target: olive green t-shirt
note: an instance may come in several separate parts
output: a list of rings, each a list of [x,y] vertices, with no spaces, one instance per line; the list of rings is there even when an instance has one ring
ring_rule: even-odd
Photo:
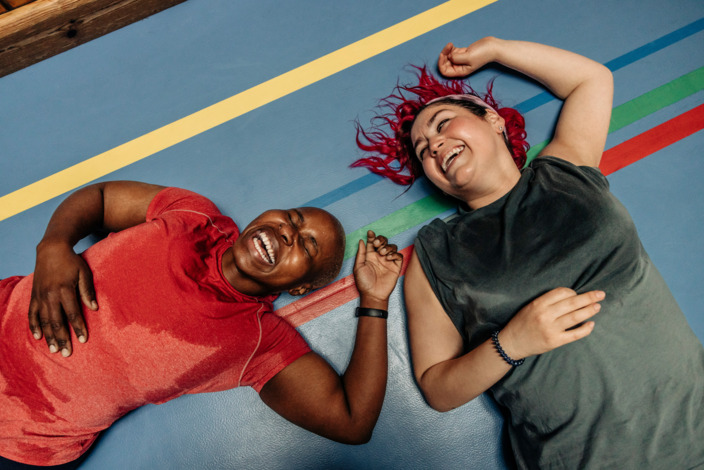
[[[473,211],[461,210],[459,216],[449,221],[435,220],[419,232],[415,248],[425,273],[438,299],[462,336],[467,352],[488,339],[493,331],[501,328],[528,302],[554,288],[569,287],[580,293],[599,288],[607,293],[600,312],[593,318],[597,325],[590,336],[541,355],[527,358],[524,364],[514,368],[489,391],[505,411],[512,448],[519,468],[678,469],[704,465],[704,351],[662,278],[644,250],[628,212],[609,190],[607,179],[596,168],[576,166],[559,158],[543,157],[533,161],[510,192],[492,204]]]

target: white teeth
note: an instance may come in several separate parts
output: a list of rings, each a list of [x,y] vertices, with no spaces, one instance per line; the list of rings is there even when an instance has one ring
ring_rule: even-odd
[[[261,232],[255,240],[255,246],[259,254],[267,263],[274,264],[275,262],[275,254],[270,241],[266,233]],[[263,247],[258,243],[256,241],[261,241]],[[264,248],[266,251],[265,253]]]
[[[262,233],[261,235],[265,245],[268,254],[270,259],[271,259],[272,264],[275,263],[275,254],[270,241],[266,233]]]
[[[460,146],[453,148],[449,153],[444,156],[441,166],[443,171],[447,171],[447,169],[452,159],[456,156],[463,150],[463,146]]]

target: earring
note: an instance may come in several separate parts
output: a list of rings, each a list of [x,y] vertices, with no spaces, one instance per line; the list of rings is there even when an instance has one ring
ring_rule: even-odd
[[[499,130],[501,131],[499,132],[503,132],[503,126],[500,126]]]

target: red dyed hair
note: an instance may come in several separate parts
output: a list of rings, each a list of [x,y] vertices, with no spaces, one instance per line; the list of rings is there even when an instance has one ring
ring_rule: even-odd
[[[381,113],[372,119],[370,128],[364,129],[356,122],[357,133],[356,140],[360,149],[372,155],[353,162],[352,167],[366,167],[371,171],[402,185],[410,185],[423,174],[422,166],[415,154],[410,136],[410,132],[417,115],[432,100],[450,95],[463,94],[472,94],[480,97],[505,120],[507,146],[518,168],[522,168],[526,161],[526,155],[529,145],[526,140],[525,123],[523,116],[516,109],[500,106],[493,96],[493,80],[488,84],[486,93],[483,97],[476,93],[467,82],[460,80],[451,80],[441,81],[431,74],[425,67],[417,67],[417,85],[396,85],[392,93],[380,101]],[[483,116],[486,112],[479,106],[447,100],[469,109],[477,115]]]

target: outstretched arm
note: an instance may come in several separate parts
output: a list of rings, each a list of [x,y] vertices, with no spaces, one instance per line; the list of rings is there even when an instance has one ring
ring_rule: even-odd
[[[118,231],[144,222],[149,204],[153,198],[163,187],[137,182],[117,181],[100,183],[87,186],[73,193],[60,204],[52,216],[42,239],[38,245],[31,300],[28,315],[30,328],[35,338],[40,339],[43,335],[51,352],[59,352],[66,357],[72,354],[72,346],[68,324],[70,324],[80,342],[87,342],[88,334],[80,305],[81,301],[90,309],[97,310],[91,272],[83,259],[74,252],[73,246],[84,237],[98,231]]]
[[[498,382],[512,367],[498,353],[490,339],[465,354],[462,338],[435,295],[414,252],[407,269],[404,288],[408,318],[410,343],[415,377],[429,405],[439,411],[448,411],[462,405],[475,398]],[[516,360],[546,352],[589,335],[593,328],[594,322],[584,322],[599,311],[598,301],[603,300],[603,292],[593,291],[579,295],[567,288],[558,288],[539,297],[518,312],[499,334],[499,342],[508,356]]]
[[[369,441],[381,410],[386,387],[387,373],[387,345],[386,318],[359,316],[356,338],[350,363],[343,375],[339,376],[327,362],[315,353],[306,354],[280,372],[263,387],[260,394],[263,401],[286,419],[306,429],[333,440],[350,444],[361,444]],[[366,245],[360,240],[354,268],[355,281],[360,294],[360,307],[387,310],[389,297],[398,279],[403,258],[396,250],[396,246],[388,244],[386,239],[369,231]]]
[[[613,99],[613,78],[608,68],[581,55],[553,47],[529,42],[505,40],[492,37],[486,37],[465,48],[456,48],[450,42],[441,52],[438,62],[439,71],[449,77],[466,76],[491,62],[499,63],[537,80],[564,102],[553,138],[541,154],[559,157],[579,165],[598,166],[605,144],[609,126]]]

